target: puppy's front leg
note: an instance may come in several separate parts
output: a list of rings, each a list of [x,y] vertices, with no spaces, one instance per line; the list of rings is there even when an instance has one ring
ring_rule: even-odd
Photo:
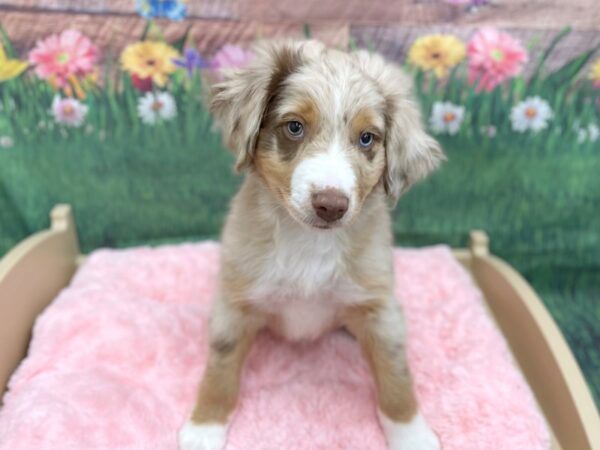
[[[390,450],[439,450],[440,446],[438,438],[427,424],[419,412],[412,381],[406,360],[404,338],[404,324],[399,305],[393,300],[382,302],[374,302],[366,306],[356,307],[349,313],[345,326],[357,339],[374,376],[376,386],[380,421]]]
[[[179,450],[221,450],[225,447],[227,428],[230,417],[236,406],[239,392],[240,377],[244,362],[256,334],[256,328],[251,327],[249,323],[238,309],[219,299],[215,304],[211,317],[210,328],[210,346],[208,359],[204,374],[198,391],[196,404],[190,420],[181,428],[179,435]]]

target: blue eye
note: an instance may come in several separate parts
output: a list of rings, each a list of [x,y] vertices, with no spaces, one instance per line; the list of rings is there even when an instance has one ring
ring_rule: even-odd
[[[291,121],[287,123],[287,130],[290,137],[295,138],[301,138],[303,135],[303,124],[297,121]]]
[[[374,140],[374,135],[371,133],[367,132],[363,132],[360,136],[359,143],[361,147],[366,148],[370,147],[372,144]]]

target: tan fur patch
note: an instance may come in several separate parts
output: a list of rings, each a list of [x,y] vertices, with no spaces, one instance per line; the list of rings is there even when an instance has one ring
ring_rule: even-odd
[[[285,163],[288,163],[294,159],[298,153],[303,143],[303,139],[292,139],[288,136],[286,131],[287,123],[283,123],[270,131],[276,145],[276,151],[279,155],[281,160]]]
[[[282,161],[276,152],[269,152],[259,151],[256,156],[255,165],[256,170],[261,176],[278,199],[285,201],[289,194],[291,179],[293,172],[294,165],[288,161]]]
[[[359,164],[358,167],[358,197],[362,203],[380,181],[384,173],[385,164],[384,159],[384,153],[380,143],[375,143],[374,147],[370,150],[371,156],[369,160],[370,165]]]
[[[305,128],[309,133],[317,131],[319,123],[320,115],[318,106],[313,100],[309,98],[304,98],[300,103],[295,111],[297,115],[301,118],[305,125]]]
[[[225,260],[222,265],[221,274],[221,285],[222,295],[228,299],[232,303],[243,303],[246,299],[246,295],[251,281],[245,277],[236,269],[235,265],[227,263]]]
[[[226,353],[211,350],[201,385],[199,389],[195,408],[192,415],[192,422],[197,423],[208,423],[212,422],[223,423],[227,422],[237,403],[239,394],[240,376],[244,361],[254,339],[254,334],[244,334],[233,346],[231,351]]]
[[[377,121],[375,117],[375,113],[369,109],[362,109],[353,117],[350,124],[351,130],[351,134],[358,142],[361,132],[367,131],[373,133],[376,137],[376,138],[381,140],[383,137],[383,131],[376,125]]]
[[[377,330],[375,318],[381,308],[381,301],[374,301],[355,308],[349,312],[346,318],[345,324],[347,328],[359,341],[363,353],[373,373],[377,390],[377,397],[380,409],[389,418],[398,422],[409,422],[417,412],[417,402],[414,393],[412,379],[405,358],[405,350],[402,342],[396,342],[382,334],[381,330]]]

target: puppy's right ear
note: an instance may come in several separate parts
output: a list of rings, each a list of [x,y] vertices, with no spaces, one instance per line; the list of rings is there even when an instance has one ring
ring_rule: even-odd
[[[239,172],[252,165],[257,139],[266,112],[287,78],[304,63],[306,59],[320,44],[312,41],[300,42],[284,41],[286,42],[262,42],[255,47],[256,58],[245,68],[227,71],[223,73],[225,80],[214,85],[211,90],[210,110],[222,131],[225,144],[232,150],[236,157],[235,169]]]

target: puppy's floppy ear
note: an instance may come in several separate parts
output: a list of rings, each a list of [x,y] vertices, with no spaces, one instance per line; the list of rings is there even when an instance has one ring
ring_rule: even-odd
[[[412,93],[412,80],[398,67],[390,63],[385,62],[380,56],[363,51],[358,51],[354,55],[359,66],[366,73],[377,83],[386,100],[386,134],[385,138],[386,166],[383,182],[387,193],[394,202],[415,182],[424,178],[442,162],[446,159],[438,142],[426,133],[423,126],[419,109]]]
[[[225,80],[213,86],[211,90],[210,109],[223,133],[225,143],[236,156],[235,168],[238,172],[250,166],[254,156],[257,139],[266,112],[289,75],[299,68],[314,51],[322,45],[312,41],[299,42],[282,41],[280,42],[261,42],[255,47],[256,57],[247,67],[228,71],[223,73]]]

